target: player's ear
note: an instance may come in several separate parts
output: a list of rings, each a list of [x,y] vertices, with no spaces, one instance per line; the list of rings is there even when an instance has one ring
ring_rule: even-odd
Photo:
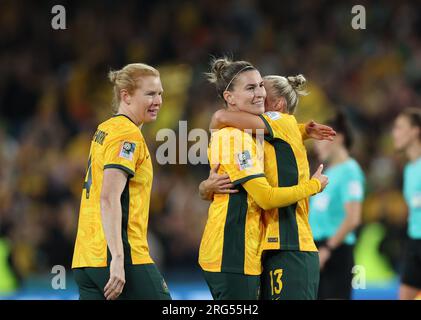
[[[127,90],[126,89],[122,89],[120,92],[120,96],[121,102],[122,100],[125,104],[130,105],[131,101],[131,96]]]
[[[278,111],[282,113],[286,112],[286,99],[284,97],[280,97],[279,101],[278,102],[275,106],[275,110],[273,111]]]
[[[225,101],[229,104],[233,104],[233,96],[231,92],[226,90],[225,92],[224,90],[223,96]]]

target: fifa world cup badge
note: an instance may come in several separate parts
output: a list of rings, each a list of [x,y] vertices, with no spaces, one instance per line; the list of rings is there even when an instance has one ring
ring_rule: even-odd
[[[245,170],[243,169],[251,168],[253,165],[250,153],[247,149],[246,151],[237,154],[237,160],[239,167],[240,170]]]
[[[135,143],[124,141],[120,150],[119,157],[124,158],[128,160],[132,160],[135,148]]]

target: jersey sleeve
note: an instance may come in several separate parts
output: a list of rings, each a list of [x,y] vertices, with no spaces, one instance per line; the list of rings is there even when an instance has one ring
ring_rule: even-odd
[[[265,178],[257,178],[259,179],[254,179],[245,183],[244,187],[262,209],[267,210],[288,206],[301,200],[309,197],[320,191],[321,185],[320,181],[314,178],[303,182],[297,185],[289,187],[271,187]]]
[[[266,140],[270,141],[276,138],[278,138],[282,139],[283,137],[283,133],[287,131],[288,125],[288,121],[287,116],[279,112],[274,112],[270,111],[272,112],[266,112],[259,116],[263,121],[264,122],[269,133],[265,138]]]
[[[348,170],[347,173],[346,179],[344,179],[344,183],[342,184],[341,189],[342,196],[344,203],[351,202],[362,202],[364,197],[364,179],[358,171],[354,170]]]
[[[248,134],[240,130],[236,129],[231,131],[227,130],[222,133],[212,137],[210,152],[210,156],[211,166],[219,162],[221,166],[229,176],[234,185],[238,185],[255,178],[264,176],[263,165],[263,148],[257,147],[252,137]]]
[[[129,132],[125,133],[120,133],[115,135],[111,135],[110,139],[107,139],[104,143],[104,169],[111,168],[115,168],[120,169],[127,173],[130,178],[134,176],[136,169],[136,165],[140,158],[143,152],[141,142],[139,138],[138,133],[134,132]]]
[[[301,134],[302,138],[303,141],[309,138],[309,137],[306,130],[306,124],[304,123],[299,123],[298,126],[299,130]]]

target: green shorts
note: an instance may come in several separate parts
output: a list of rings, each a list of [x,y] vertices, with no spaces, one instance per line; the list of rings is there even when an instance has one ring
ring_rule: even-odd
[[[122,292],[117,300],[172,300],[166,283],[155,264],[143,264],[141,265],[125,265],[125,278],[126,282]],[[83,268],[77,268],[73,269],[75,280],[79,288],[80,300],[105,300],[104,293],[104,288],[108,281],[110,272],[108,267],[87,267]]]
[[[318,252],[287,251],[275,250],[264,251],[263,258],[263,272],[261,277],[262,295],[262,300],[316,300],[318,291],[320,273],[319,266],[319,259]]]
[[[260,292],[260,276],[247,275],[234,273],[220,272],[210,272],[204,271],[204,277],[209,287],[214,300],[258,300]]]

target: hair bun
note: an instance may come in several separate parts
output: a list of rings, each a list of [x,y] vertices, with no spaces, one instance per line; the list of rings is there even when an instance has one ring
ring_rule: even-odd
[[[118,76],[119,71],[111,71],[108,73],[108,77],[111,82],[111,83],[115,84],[116,80]]]
[[[225,70],[232,62],[226,57],[222,58],[216,59],[211,62],[211,71],[208,75],[208,78],[211,83],[216,83],[218,79],[224,79],[223,75]]]
[[[301,90],[304,85],[306,84],[306,80],[304,76],[301,74],[300,74],[296,76],[291,76],[287,77],[288,82],[292,87],[295,90]]]

